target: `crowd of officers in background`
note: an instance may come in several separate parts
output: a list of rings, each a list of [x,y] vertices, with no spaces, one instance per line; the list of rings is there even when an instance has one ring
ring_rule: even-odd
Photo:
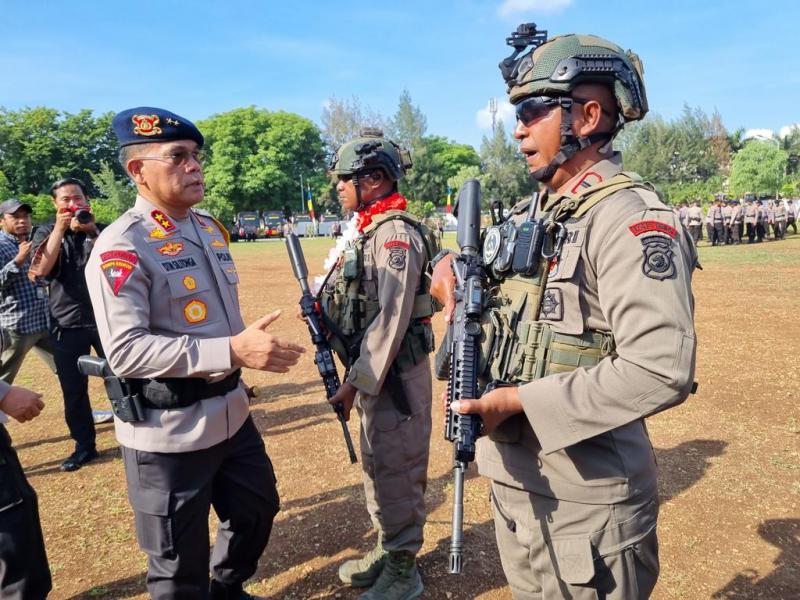
[[[800,199],[770,199],[758,200],[749,198],[729,200],[717,197],[704,213],[699,200],[692,203],[683,202],[674,209],[696,244],[704,238],[703,230],[705,225],[706,236],[712,246],[734,244],[740,244],[746,236],[747,243],[759,243],[765,240],[784,240],[788,228],[792,228],[794,234],[797,234],[797,217],[800,212]]]

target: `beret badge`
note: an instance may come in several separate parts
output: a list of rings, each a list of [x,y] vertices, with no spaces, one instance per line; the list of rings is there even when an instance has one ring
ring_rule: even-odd
[[[160,126],[159,128],[160,118],[156,115],[134,115],[130,118],[136,126],[133,131],[136,135],[149,136],[158,135],[162,133]]]

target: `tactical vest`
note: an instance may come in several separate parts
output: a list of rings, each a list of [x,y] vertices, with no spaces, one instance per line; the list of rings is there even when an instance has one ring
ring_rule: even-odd
[[[433,299],[429,292],[430,282],[427,272],[427,264],[439,251],[438,235],[409,213],[393,210],[373,217],[372,223],[365,228],[360,236],[346,245],[335,279],[325,285],[320,294],[320,299],[327,323],[332,332],[331,346],[348,369],[357,359],[364,333],[381,309],[379,302],[369,297],[363,288],[364,263],[363,256],[365,244],[382,224],[395,220],[401,220],[414,227],[422,239],[426,255],[426,263],[423,267],[415,298],[409,325],[394,362],[400,371],[404,371],[417,364],[435,348],[434,337],[429,317],[442,308]]]
[[[483,330],[481,363],[478,369],[485,379],[505,383],[520,384],[552,374],[568,372],[581,367],[593,367],[606,357],[614,353],[615,345],[612,333],[588,330],[579,335],[569,335],[554,331],[550,324],[539,319],[547,285],[549,271],[556,266],[550,259],[540,258],[538,267],[532,276],[511,273],[507,276],[491,282],[496,291],[487,302],[482,318]],[[583,216],[591,208],[617,191],[639,187],[652,192],[653,188],[636,174],[621,172],[614,177],[590,188],[578,195],[560,195],[544,204],[544,212],[549,214],[548,228],[552,231],[555,224]],[[490,436],[496,442],[514,442],[519,439],[522,429],[522,416],[517,414],[500,425]]]

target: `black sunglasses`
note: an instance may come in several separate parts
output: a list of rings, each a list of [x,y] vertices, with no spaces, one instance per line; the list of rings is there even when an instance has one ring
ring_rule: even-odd
[[[566,109],[570,109],[574,103],[583,104],[588,100],[566,97],[533,96],[523,100],[516,105],[516,116],[517,120],[527,127],[537,120],[547,115],[553,107],[558,106]]]

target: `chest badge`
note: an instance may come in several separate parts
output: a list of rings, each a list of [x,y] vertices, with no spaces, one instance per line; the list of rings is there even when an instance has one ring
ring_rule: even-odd
[[[186,289],[191,290],[192,290],[196,289],[197,285],[195,278],[187,275],[183,278],[182,282]]]
[[[187,322],[194,324],[206,320],[207,310],[206,304],[199,300],[192,300],[184,306],[183,312]]]
[[[184,248],[184,244],[181,242],[168,242],[161,246],[157,249],[160,254],[167,256],[176,256],[180,254]]]
[[[220,240],[216,239],[211,242],[211,246],[216,248],[220,248],[225,247],[225,243]]]

